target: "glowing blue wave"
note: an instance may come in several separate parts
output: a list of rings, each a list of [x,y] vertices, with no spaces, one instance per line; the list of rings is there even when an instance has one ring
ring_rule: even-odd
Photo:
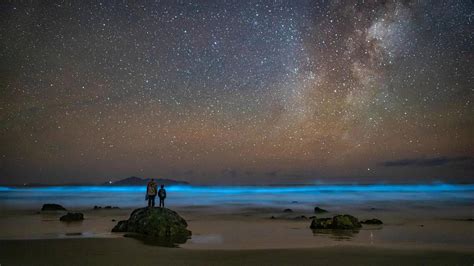
[[[301,186],[187,186],[183,185],[177,186],[170,186],[166,187],[169,192],[210,193],[223,194],[262,193],[278,194],[285,193],[307,193],[330,192],[443,192],[466,191],[474,191],[474,184],[431,184],[409,185],[380,185],[323,185]],[[0,192],[57,192],[145,192],[145,186],[62,186],[40,187],[10,187],[0,186]]]
[[[335,204],[354,205],[378,204],[382,202],[395,205],[418,204],[424,201],[435,202],[436,207],[442,204],[472,204],[474,200],[474,184],[436,184],[410,185],[379,184],[375,185],[321,185],[299,186],[167,186],[168,196],[167,202],[171,206],[235,206],[261,206],[278,208],[287,207],[295,208],[291,204],[296,201],[301,209],[305,204],[308,208],[315,203],[319,205],[331,205]],[[80,207],[89,208],[95,205],[111,205],[123,207],[136,207],[145,205],[145,186],[54,186],[52,187],[0,187],[0,209],[7,208],[31,208],[36,209],[45,203],[53,202],[69,207]]]

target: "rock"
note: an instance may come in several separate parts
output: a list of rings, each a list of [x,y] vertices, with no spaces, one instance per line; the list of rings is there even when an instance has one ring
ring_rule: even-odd
[[[115,222],[116,222],[116,219],[113,219],[110,221]]]
[[[371,219],[369,219],[359,222],[362,224],[366,224],[379,225],[384,223],[380,220],[375,218]]]
[[[357,218],[353,217],[355,216],[347,215],[338,215],[333,217],[333,223],[334,229],[352,229],[361,228],[361,225]]]
[[[58,204],[45,204],[43,205],[41,210],[44,211],[66,211],[66,209],[62,206]]]
[[[292,219],[297,220],[306,220],[309,218],[304,215],[302,215],[300,216],[295,217]]]
[[[128,220],[123,220],[121,221],[120,221],[113,227],[112,232],[127,232],[127,226]]]
[[[310,228],[313,229],[332,229],[332,218],[314,218],[311,223]]]
[[[324,213],[328,212],[328,211],[319,207],[315,207],[314,209],[314,213]]]
[[[151,240],[164,241],[172,243],[184,243],[191,236],[192,232],[187,229],[187,224],[185,220],[175,212],[166,208],[146,208],[135,209],[131,214],[129,220],[119,221],[118,223],[112,230],[112,232],[120,232],[137,233],[128,235],[133,236],[149,241]]]
[[[292,213],[294,211],[291,209],[286,209],[282,212],[288,213]]]
[[[60,221],[67,222],[77,221],[81,221],[84,220],[84,215],[81,213],[74,213],[68,212],[67,214],[60,217]]]
[[[275,216],[271,216],[270,219],[276,219],[276,217]]]
[[[339,215],[335,216],[332,218],[314,218],[310,226],[311,229],[356,229],[361,227],[361,225],[358,220],[358,219],[350,215],[345,214],[347,215]]]
[[[115,206],[106,206],[102,209],[120,209],[119,207]],[[93,210],[94,209],[95,210],[99,210],[103,208],[100,206],[94,206]]]

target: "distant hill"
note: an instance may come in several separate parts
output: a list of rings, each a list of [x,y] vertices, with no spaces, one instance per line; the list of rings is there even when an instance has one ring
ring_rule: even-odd
[[[111,183],[109,182],[104,183],[103,185],[110,186],[146,186],[150,179],[145,179],[133,176],[117,181]],[[159,185],[160,185],[162,184],[166,186],[171,185],[188,185],[189,183],[184,181],[180,181],[169,179],[165,179],[155,178],[155,182]]]

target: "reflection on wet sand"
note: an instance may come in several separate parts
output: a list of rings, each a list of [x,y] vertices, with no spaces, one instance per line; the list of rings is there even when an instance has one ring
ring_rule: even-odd
[[[334,240],[339,241],[348,241],[352,239],[355,235],[356,234],[358,234],[360,230],[356,229],[352,230],[329,229],[311,229],[313,233],[313,236],[321,236],[328,237]]]
[[[175,248],[179,247],[179,244],[185,244],[188,238],[173,238],[169,237],[157,238],[153,238],[147,237],[143,235],[134,233],[128,233],[123,235],[125,236],[123,237],[127,237],[136,239],[140,241],[144,244],[146,245],[164,247]]]

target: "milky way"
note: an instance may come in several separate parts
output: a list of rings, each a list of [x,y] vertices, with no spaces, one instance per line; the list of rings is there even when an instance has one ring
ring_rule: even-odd
[[[169,1],[141,4],[112,1],[95,2],[72,1],[52,3],[2,3],[0,21],[0,135],[0,182],[67,182],[100,181],[133,175],[181,179],[196,183],[293,183],[342,180],[402,181],[425,180],[465,181],[474,178],[473,40],[472,25],[474,6],[472,1],[206,1],[199,2]]]

